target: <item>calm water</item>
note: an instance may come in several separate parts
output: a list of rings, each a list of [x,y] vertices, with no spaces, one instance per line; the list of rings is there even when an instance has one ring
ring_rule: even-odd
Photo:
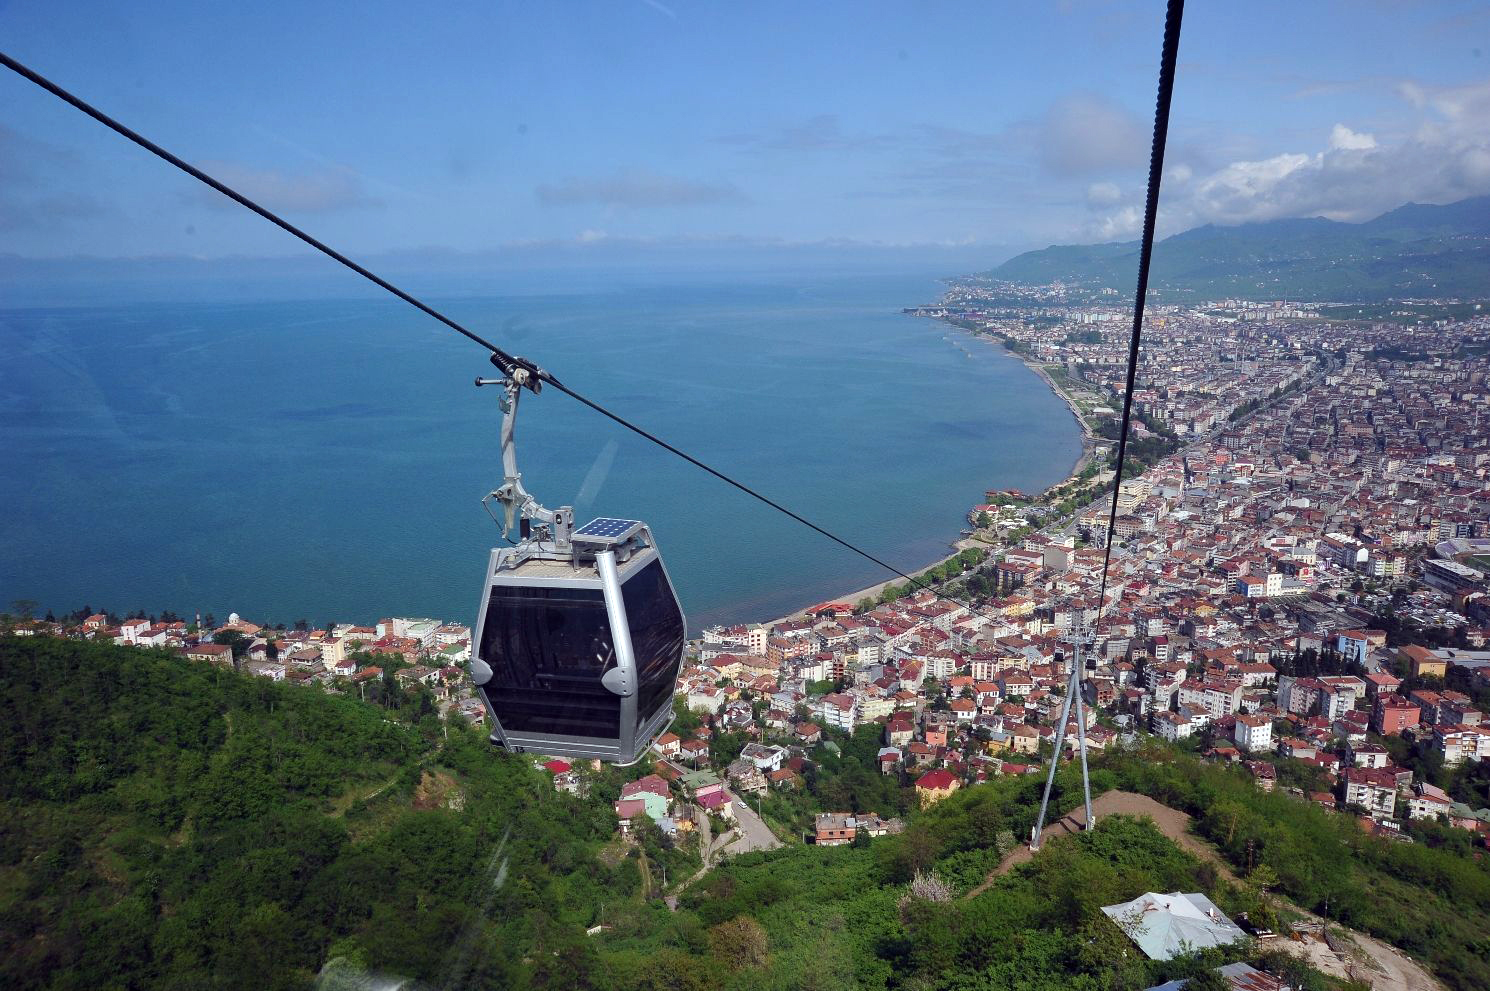
[[[497,535],[477,499],[499,482],[497,390],[472,388],[473,377],[494,373],[477,348],[397,302],[323,300],[291,303],[142,305],[0,312],[0,605],[24,596],[60,611],[82,606],[242,615],[263,621],[366,621],[394,613],[471,621],[485,558]],[[453,316],[549,366],[566,383],[907,570],[939,557],[987,486],[1039,489],[1063,477],[1079,453],[1079,433],[1069,412],[1030,371],[998,350],[897,310],[935,297],[940,289],[930,278],[862,278],[730,287],[691,286],[445,301]],[[883,579],[877,568],[554,393],[524,398],[518,432],[520,465],[529,488],[549,506],[572,502],[581,521],[592,515],[632,516],[652,523],[693,625],[764,618]]]

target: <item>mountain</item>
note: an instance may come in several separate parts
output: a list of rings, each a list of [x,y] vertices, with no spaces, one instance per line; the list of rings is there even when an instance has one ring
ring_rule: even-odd
[[[1479,197],[1444,205],[1407,204],[1364,223],[1344,223],[1321,218],[1286,219],[1229,227],[1206,225],[1166,238],[1155,245],[1150,284],[1167,298],[1248,298],[1368,302],[1401,297],[1481,297],[1490,292],[1490,197]],[[1094,288],[1130,289],[1136,279],[1139,241],[1081,246],[1054,246],[1020,255],[983,275],[1002,281],[1039,286],[1059,281]]]

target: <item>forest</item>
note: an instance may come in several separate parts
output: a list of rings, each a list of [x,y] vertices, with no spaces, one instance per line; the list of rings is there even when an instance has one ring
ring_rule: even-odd
[[[637,859],[597,857],[615,830],[610,807],[557,793],[530,760],[495,752],[480,733],[455,727],[437,745],[375,704],[246,676],[154,651],[36,637],[0,639],[0,690],[7,715],[0,726],[0,981],[6,988],[308,988],[326,960],[463,987],[554,987],[568,946],[598,919],[601,906],[641,889]]]
[[[452,725],[434,736],[380,704],[244,676],[160,652],[35,637],[0,639],[0,686],[9,716],[0,726],[0,983],[9,988],[305,988],[329,969],[415,979],[423,987],[654,989],[1140,989],[1240,958],[1282,972],[1307,991],[1343,987],[1289,959],[1243,946],[1163,963],[1146,961],[1098,909],[1147,891],[1206,891],[1226,912],[1286,917],[1290,902],[1387,939],[1426,961],[1455,990],[1490,986],[1490,874],[1465,844],[1429,832],[1413,845],[1365,837],[1350,819],[1256,787],[1242,770],[1203,763],[1164,746],[1099,755],[1093,787],[1137,790],[1187,812],[1242,880],[1232,882],[1141,820],[1108,817],[1092,832],[1050,841],[1038,857],[968,896],[1032,827],[1043,781],[1036,775],[994,778],[923,810],[912,809],[895,781],[866,772],[872,731],[841,739],[839,757],[823,752],[806,799],[907,815],[906,832],[836,849],[794,843],[774,852],[733,857],[687,884],[689,858],[652,828],[635,845],[617,841],[611,799],[644,767],[591,774],[587,798],[559,794],[532,759],[495,752],[479,732]],[[1074,806],[1079,785],[1067,769],[1058,774],[1057,811]],[[778,808],[780,819],[799,821],[806,808]],[[676,909],[662,899],[664,865]]]

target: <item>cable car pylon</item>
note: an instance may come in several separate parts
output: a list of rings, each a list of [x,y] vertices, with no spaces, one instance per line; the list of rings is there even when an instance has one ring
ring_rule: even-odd
[[[1038,852],[1055,776],[1067,738],[1067,723],[1074,711],[1077,730],[1077,748],[1080,759],[1086,816],[1083,830],[1091,830],[1095,825],[1087,757],[1086,722],[1086,710],[1083,695],[1084,682],[1083,643],[1087,636],[1085,631],[1078,629],[1073,639],[1073,650],[1069,659],[1070,667],[1065,694],[1058,723],[1048,772],[1039,813],[1031,834],[1029,849],[1033,852]]]

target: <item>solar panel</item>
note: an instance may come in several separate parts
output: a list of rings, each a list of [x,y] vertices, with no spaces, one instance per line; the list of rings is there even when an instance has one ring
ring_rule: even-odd
[[[574,538],[588,538],[590,542],[606,543],[623,540],[642,526],[640,521],[611,518],[596,518],[573,533]]]

